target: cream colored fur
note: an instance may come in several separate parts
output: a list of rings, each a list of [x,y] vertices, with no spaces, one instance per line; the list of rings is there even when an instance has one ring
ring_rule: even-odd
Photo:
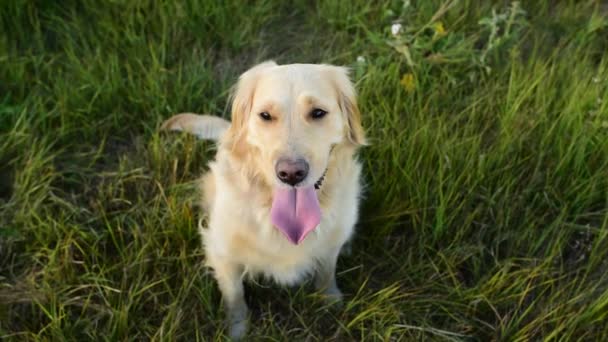
[[[337,301],[342,298],[334,277],[336,264],[341,247],[351,238],[357,218],[360,192],[360,165],[355,158],[356,149],[366,143],[353,87],[344,68],[327,65],[295,64],[280,66],[273,62],[265,62],[250,69],[241,76],[233,94],[231,123],[215,117],[191,114],[176,115],[163,124],[164,129],[187,131],[205,138],[219,138],[218,152],[207,173],[201,179],[202,204],[208,215],[208,227],[201,230],[207,263],[214,271],[226,307],[231,336],[236,339],[245,335],[247,327],[247,308],[244,297],[242,280],[247,276],[263,275],[281,284],[295,284],[310,276],[315,276],[315,287]],[[313,184],[328,170],[322,185],[317,192],[322,212],[322,220],[318,227],[298,245],[291,244],[270,222],[270,211],[273,189],[286,186],[275,176],[275,165],[278,158],[304,158],[311,165],[308,177],[299,185],[308,186]],[[322,119],[313,119],[310,114],[316,107],[328,112]],[[262,120],[259,115],[262,111],[272,115],[272,121]]]

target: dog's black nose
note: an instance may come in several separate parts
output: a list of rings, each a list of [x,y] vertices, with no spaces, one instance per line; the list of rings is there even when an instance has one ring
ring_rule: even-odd
[[[276,174],[279,179],[284,183],[294,186],[302,181],[307,177],[309,169],[309,165],[305,160],[301,159],[295,160],[285,159],[281,159],[276,163],[275,170]]]

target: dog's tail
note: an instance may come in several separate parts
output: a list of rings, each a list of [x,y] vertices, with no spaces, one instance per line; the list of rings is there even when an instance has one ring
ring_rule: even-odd
[[[182,113],[173,116],[161,124],[161,130],[182,131],[196,135],[198,138],[202,139],[218,141],[230,125],[230,122],[222,118],[209,115],[202,115],[190,113]]]

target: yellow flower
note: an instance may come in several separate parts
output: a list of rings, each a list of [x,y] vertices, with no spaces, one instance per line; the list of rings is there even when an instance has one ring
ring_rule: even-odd
[[[414,75],[411,73],[408,73],[404,74],[400,82],[400,83],[408,93],[413,92],[416,88],[416,84]]]
[[[447,33],[442,22],[439,21],[433,24],[434,33],[434,35],[433,39],[441,38],[442,37],[446,35]]]

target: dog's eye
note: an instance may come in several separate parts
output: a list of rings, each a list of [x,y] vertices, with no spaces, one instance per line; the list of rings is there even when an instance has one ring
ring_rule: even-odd
[[[271,115],[267,112],[262,112],[258,115],[263,119],[261,120],[267,121],[271,121],[272,119]]]
[[[314,119],[320,119],[326,115],[327,113],[327,112],[321,109],[313,109],[310,115]]]

